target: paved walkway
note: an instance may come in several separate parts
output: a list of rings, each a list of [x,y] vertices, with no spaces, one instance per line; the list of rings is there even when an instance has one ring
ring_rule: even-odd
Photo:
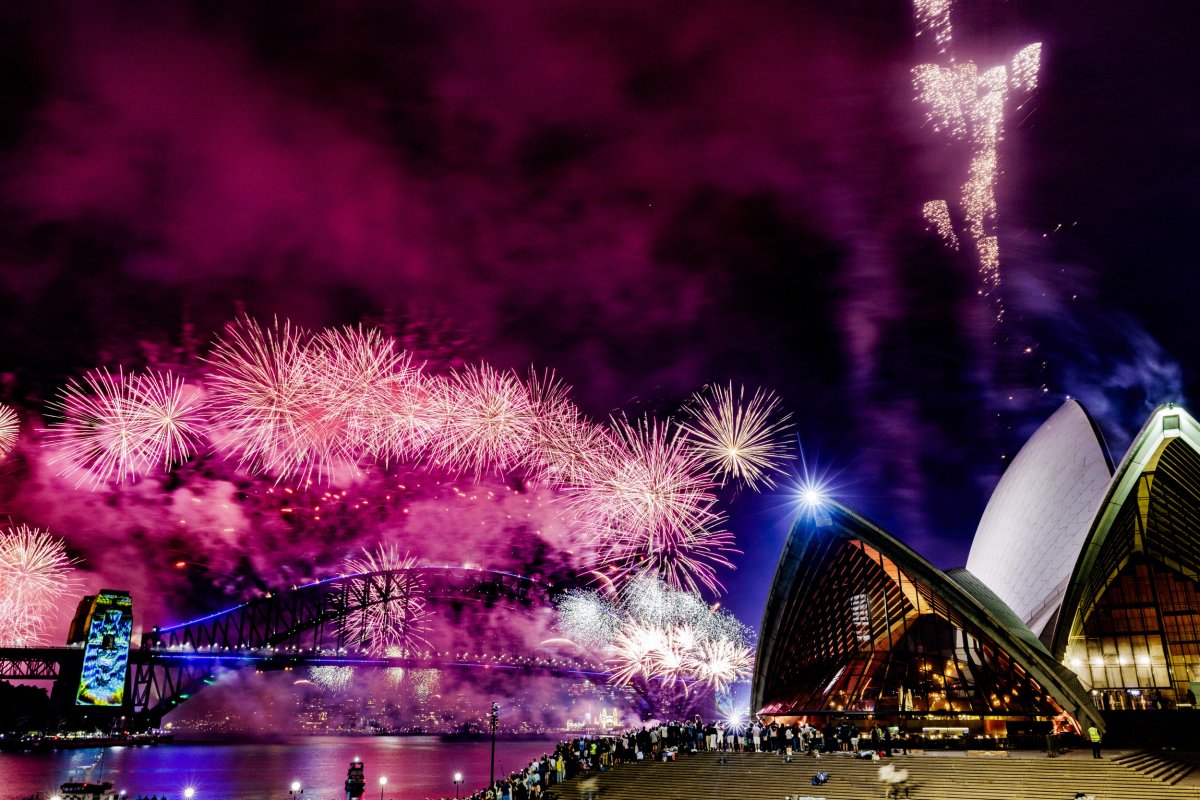
[[[1105,758],[1096,762],[1088,749],[1050,758],[1036,751],[958,752],[933,751],[893,757],[890,761],[896,768],[909,770],[909,793],[912,800],[1072,800],[1078,792],[1099,800],[1200,800],[1200,787],[1186,781],[1173,787],[1110,760],[1123,751],[1105,751]],[[881,763],[851,758],[848,754],[830,754],[818,759],[798,755],[790,765],[776,754],[730,753],[726,764],[720,763],[717,752],[682,756],[676,763],[644,762],[620,766],[599,776],[599,800],[782,800],[785,796],[834,800],[865,800],[885,797],[886,787],[877,778]],[[583,795],[583,779],[579,778],[557,787],[562,800],[575,800]],[[816,771],[830,772],[829,783],[815,788],[810,781]]]

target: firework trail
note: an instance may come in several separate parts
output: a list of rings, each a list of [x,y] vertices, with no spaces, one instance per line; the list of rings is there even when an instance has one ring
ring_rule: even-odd
[[[1001,283],[996,196],[995,191],[998,172],[998,144],[1003,134],[1005,108],[1012,97],[1027,95],[1036,88],[1040,61],[1041,43],[1035,43],[1020,49],[1009,66],[1003,65],[982,71],[971,61],[957,62],[954,55],[952,27],[950,18],[953,0],[915,0],[914,9],[918,37],[932,32],[937,52],[945,64],[923,64],[914,68],[913,77],[918,99],[928,107],[927,120],[935,131],[957,141],[966,141],[970,149],[970,160],[960,199],[961,235],[955,232],[949,205],[943,200],[926,202],[923,210],[925,218],[949,247],[957,251],[961,237],[973,243],[983,286],[979,294],[993,298],[997,321],[1003,320],[1004,306],[998,291]]]
[[[748,677],[752,664],[751,635],[748,629],[729,614],[711,609],[697,594],[676,590],[659,580],[640,578],[630,582],[617,598],[607,598],[594,591],[570,591],[557,605],[559,631],[577,643],[603,653],[610,668],[610,681],[625,685],[636,680],[687,686],[696,684],[723,692],[730,684]]]
[[[772,393],[758,389],[747,402],[745,387],[736,389],[730,384],[726,386],[717,385],[695,395],[686,409],[691,420],[680,425],[688,436],[688,444],[693,453],[712,469],[722,484],[730,480],[739,480],[756,492],[761,486],[775,487],[771,473],[780,471],[783,464],[791,455],[787,437],[789,414],[780,414],[781,401]]]
[[[75,588],[73,569],[75,562],[66,555],[63,540],[54,538],[47,531],[22,525],[0,531],[0,644],[7,646],[31,646],[45,643],[43,635],[46,621],[58,600]]]
[[[386,544],[346,559],[343,570],[348,577],[344,582],[347,601],[355,609],[342,619],[342,631],[347,642],[378,655],[400,656],[416,652],[422,645],[429,646],[424,635],[429,632],[425,582],[416,570],[417,559],[401,553],[395,545]]]
[[[153,371],[127,375],[120,371],[115,375],[104,369],[85,374],[81,383],[70,383],[50,405],[52,417],[58,420],[48,430],[43,444],[63,451],[49,463],[63,465],[59,474],[78,476],[77,484],[134,481],[160,467],[170,467],[191,458],[202,438],[204,425],[203,404],[199,393],[176,376]]]
[[[0,405],[0,460],[6,458],[16,446],[19,436],[19,430],[20,420],[16,410],[8,406]]]

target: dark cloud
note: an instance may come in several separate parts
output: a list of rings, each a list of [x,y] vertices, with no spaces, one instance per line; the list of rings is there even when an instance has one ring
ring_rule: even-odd
[[[1184,324],[1150,317],[1151,295],[1128,275],[1143,241],[1152,241],[1151,285],[1168,285],[1173,314],[1197,280],[1185,269],[1195,181],[1147,176],[1157,162],[1146,143],[1160,135],[1169,164],[1183,163],[1195,138],[1187,124],[1143,130],[1137,120],[1196,112],[1185,53],[1127,41],[1134,20],[1160,30],[1169,23],[1134,9],[1095,18],[1091,6],[963,3],[961,45],[989,65],[1034,38],[1047,42],[1043,86],[1002,142],[1001,244],[1009,319],[997,329],[970,264],[939,247],[920,218],[921,202],[953,192],[959,181],[913,100],[908,69],[919,60],[906,4],[475,2],[432,3],[58,4],[0,10],[0,351],[9,399],[34,410],[53,387],[91,365],[193,355],[240,308],[317,325],[401,316],[446,319],[495,364],[554,366],[595,416],[620,407],[671,408],[705,381],[734,379],[775,387],[794,411],[802,438],[852,465],[858,503],[947,567],[960,563],[986,493],[1019,442],[1067,394],[1085,397],[1115,440],[1137,426],[1145,406],[1193,381],[1159,342],[1177,342]],[[748,530],[738,530],[757,583],[769,580],[776,501],[744,498]],[[38,490],[12,503],[33,520],[57,502]],[[1085,224],[1067,237],[1044,241],[1040,235],[1078,218]],[[1138,58],[1123,66],[1116,47],[1132,47]],[[1147,108],[1131,108],[1145,85]]]

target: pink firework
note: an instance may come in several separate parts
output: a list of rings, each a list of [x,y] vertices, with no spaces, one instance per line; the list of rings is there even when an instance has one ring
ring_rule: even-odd
[[[104,369],[84,374],[81,382],[72,381],[50,405],[52,417],[57,417],[56,424],[48,429],[44,445],[61,449],[62,453],[51,459],[50,463],[63,465],[59,474],[73,474],[78,477],[77,485],[87,482],[95,486],[108,481],[121,482],[139,477],[152,465],[145,458],[137,415],[134,410],[133,384],[120,370],[115,376]]]
[[[4,459],[16,446],[19,436],[19,429],[20,421],[17,412],[9,406],[0,405],[0,460]]]
[[[348,446],[368,452],[386,451],[387,437],[381,433],[417,377],[419,370],[413,368],[409,354],[398,350],[395,340],[374,329],[359,328],[327,329],[317,336],[305,351],[301,369],[303,383],[312,387],[315,403],[329,418],[342,420]]]
[[[569,398],[569,387],[549,372],[539,375],[532,370],[527,384],[533,407],[536,474],[554,486],[580,485],[599,470],[611,451],[612,442],[604,428],[589,421]]]
[[[50,536],[46,531],[22,525],[0,532],[0,644],[8,646],[26,646],[44,643],[44,627],[58,600],[74,588],[73,569],[74,561],[66,555],[63,541]]]
[[[781,401],[772,393],[758,389],[747,400],[745,387],[717,386],[694,396],[688,409],[690,420],[682,425],[688,436],[690,446],[694,453],[713,469],[720,481],[739,480],[751,489],[758,490],[761,486],[774,487],[773,473],[779,471],[792,454],[787,439],[789,415],[780,413]]]
[[[647,537],[624,535],[603,551],[608,556],[606,564],[610,577],[618,581],[623,581],[639,576],[661,577],[669,586],[697,593],[703,589],[718,595],[724,588],[716,576],[716,568],[735,568],[728,556],[741,552],[734,545],[733,533],[709,527],[678,532],[652,540]]]
[[[433,444],[433,457],[436,462],[450,469],[479,475],[490,470],[504,472],[528,467],[534,455],[536,423],[533,401],[528,390],[513,373],[498,371],[486,364],[478,364],[452,373],[446,384],[446,422]]]
[[[388,544],[346,559],[344,569],[347,577],[344,583],[346,601],[351,610],[342,621],[342,633],[348,645],[364,648],[377,655],[405,655],[418,651],[422,645],[429,646],[424,635],[429,632],[425,582],[415,567],[419,565],[416,558],[401,553],[395,545]]]
[[[99,484],[137,479],[160,467],[169,467],[192,457],[201,439],[204,422],[200,393],[176,376],[163,372],[150,371],[140,374],[109,373],[106,369],[85,374],[81,382],[71,382],[49,406],[58,423],[48,429],[44,444],[62,450],[50,463],[62,464],[61,474],[77,474],[79,483]]]
[[[675,429],[666,424],[645,419],[635,425],[625,420],[615,420],[612,450],[586,484],[569,487],[569,506],[575,518],[578,533],[591,548],[594,565],[620,579],[642,574],[660,575],[673,586],[697,589],[702,585],[716,592],[721,587],[715,576],[715,567],[731,565],[724,553],[733,552],[731,534],[716,529],[724,519],[715,507],[714,480]]]
[[[203,439],[207,423],[202,394],[197,388],[186,384],[182,378],[169,373],[151,370],[131,377],[130,396],[143,440],[144,455],[147,462],[168,469],[189,459],[196,453]]]
[[[336,463],[344,457],[346,448],[345,421],[330,400],[330,393],[316,384],[321,379],[308,367],[307,334],[287,321],[265,329],[247,317],[227,326],[224,337],[218,341],[208,359],[210,370],[206,383],[210,394],[213,419],[221,430],[217,444],[237,457],[240,466],[272,472],[282,479],[328,476]]]
[[[413,367],[404,379],[389,386],[388,396],[380,401],[373,423],[374,427],[364,438],[366,453],[384,462],[416,462],[427,456],[443,434],[453,411],[446,379],[429,375]]]

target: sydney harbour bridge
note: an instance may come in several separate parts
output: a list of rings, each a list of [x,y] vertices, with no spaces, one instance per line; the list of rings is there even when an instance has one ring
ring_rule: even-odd
[[[421,579],[425,600],[455,609],[469,606],[532,612],[550,605],[556,589],[546,583],[510,572],[470,568],[425,566],[336,577],[272,593],[183,623],[151,628],[129,652],[122,703],[110,713],[125,717],[132,729],[157,728],[165,715],[228,671],[248,668],[265,671],[324,666],[456,670],[486,670],[605,679],[608,675],[603,666],[582,659],[533,657],[518,653],[489,653],[484,641],[467,650],[448,652],[432,649],[393,656],[378,656],[377,649],[364,646],[364,632],[346,621],[360,618],[364,610],[396,601],[415,575]],[[54,697],[74,696],[74,686],[79,682],[85,654],[83,643],[57,647],[0,647],[0,678],[55,681]]]

